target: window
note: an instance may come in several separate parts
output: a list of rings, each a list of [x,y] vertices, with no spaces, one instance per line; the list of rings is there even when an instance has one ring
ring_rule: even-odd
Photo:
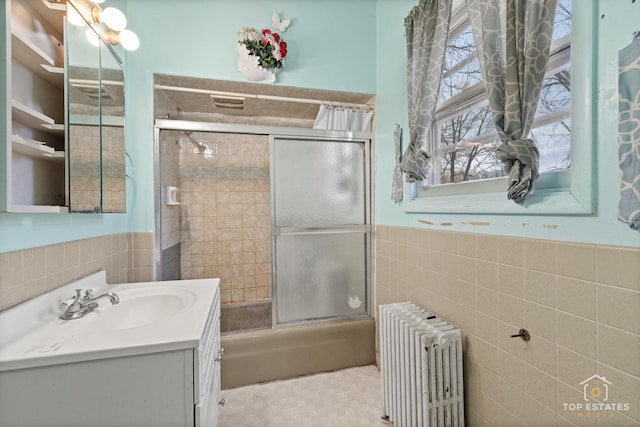
[[[571,0],[558,0],[553,38],[547,72],[530,137],[535,141],[540,151],[540,178],[536,181],[534,193],[528,197],[536,202],[525,208],[505,199],[506,179],[502,163],[496,158],[495,151],[500,144],[489,109],[470,24],[464,7],[459,8],[452,17],[439,100],[429,150],[433,154],[433,170],[429,179],[411,189],[414,199],[405,205],[406,212],[458,212],[544,214],[554,213],[541,201],[552,198],[555,213],[592,213],[591,162],[593,123],[592,89],[589,80],[593,74],[593,60],[594,32],[591,26],[596,9],[594,1],[587,1],[574,5]],[[571,88],[572,80],[579,81],[577,92]],[[582,70],[576,77],[571,75],[571,68]],[[571,130],[571,122],[582,123],[578,128]],[[580,146],[571,143],[580,140]]]
[[[436,111],[433,133],[438,141],[434,151],[436,158],[429,184],[440,184],[487,179],[506,175],[501,162],[496,158],[495,150],[501,143],[495,130],[486,97],[472,32],[465,10],[461,10],[453,19],[447,48],[439,101]],[[541,151],[539,172],[567,169],[570,165],[571,118],[570,99],[570,56],[571,0],[563,0],[558,3],[549,64],[536,114],[536,119],[530,135]]]

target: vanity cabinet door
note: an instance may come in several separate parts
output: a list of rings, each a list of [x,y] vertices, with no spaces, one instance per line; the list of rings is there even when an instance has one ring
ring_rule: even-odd
[[[193,349],[180,350],[63,364],[34,368],[0,372],[0,425],[16,427],[60,426],[79,427],[98,425],[116,427],[121,426],[194,427],[194,404]]]

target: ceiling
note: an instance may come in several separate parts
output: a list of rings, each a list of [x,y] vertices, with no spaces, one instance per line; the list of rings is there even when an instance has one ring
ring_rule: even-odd
[[[260,83],[252,83],[163,75],[155,74],[156,117],[183,118],[187,119],[193,115],[226,115],[250,117],[267,117],[312,120],[316,118],[320,103],[282,101],[273,98],[280,97],[346,104],[369,104],[373,106],[375,102],[375,96],[370,94],[292,87]],[[171,110],[177,111],[180,117],[172,117]]]

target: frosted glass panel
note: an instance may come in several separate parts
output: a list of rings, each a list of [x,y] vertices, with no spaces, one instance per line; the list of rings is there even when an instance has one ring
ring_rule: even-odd
[[[364,143],[356,142],[300,140],[288,140],[276,139],[274,157],[275,187],[275,226],[282,227],[328,226],[347,224],[365,224],[365,158]]]
[[[320,319],[329,317],[362,314],[367,313],[366,288],[366,235],[360,233],[285,235],[276,237],[277,323],[286,323],[301,320]]]

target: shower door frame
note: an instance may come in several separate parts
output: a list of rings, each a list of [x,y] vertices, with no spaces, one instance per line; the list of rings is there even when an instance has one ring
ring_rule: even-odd
[[[291,325],[298,325],[310,323],[328,322],[349,319],[358,319],[372,317],[373,300],[372,295],[372,276],[373,272],[372,251],[373,244],[372,213],[372,189],[371,168],[372,159],[371,154],[372,134],[367,132],[324,131],[312,129],[313,133],[302,135],[298,133],[278,133],[270,134],[270,175],[271,179],[270,192],[271,216],[271,231],[272,297],[272,325],[281,327]],[[331,142],[360,143],[364,144],[364,224],[358,225],[353,225],[302,227],[280,227],[276,225],[275,190],[274,178],[275,166],[275,142],[278,139],[293,140],[300,139],[312,141]],[[355,233],[364,233],[365,239],[365,282],[366,312],[355,315],[334,316],[323,318],[314,318],[292,322],[279,323],[277,318],[278,312],[277,307],[279,303],[278,298],[274,297],[278,285],[277,280],[276,237],[282,235],[329,235],[339,233]],[[359,137],[366,134],[367,138]]]
[[[276,283],[273,247],[271,257],[272,270],[271,275],[272,302],[274,319],[272,327],[342,320],[346,318],[364,318],[373,317],[372,311],[373,303],[372,287],[373,269],[373,210],[372,147],[375,135],[371,132],[363,132],[320,130],[316,129],[240,124],[234,124],[168,119],[156,119],[154,123],[154,176],[155,216],[154,267],[154,280],[158,280],[162,275],[162,196],[160,163],[160,131],[184,131],[264,135],[270,137],[270,150],[273,150],[271,141],[274,137],[291,138],[317,139],[356,142],[363,142],[365,146],[365,178],[366,182],[365,197],[365,212],[366,224],[361,228],[366,234],[366,254],[365,258],[366,290],[366,313],[354,316],[335,317],[324,319],[318,319],[280,325],[276,324],[275,319],[277,300],[274,296]],[[273,243],[273,229],[270,237]]]

